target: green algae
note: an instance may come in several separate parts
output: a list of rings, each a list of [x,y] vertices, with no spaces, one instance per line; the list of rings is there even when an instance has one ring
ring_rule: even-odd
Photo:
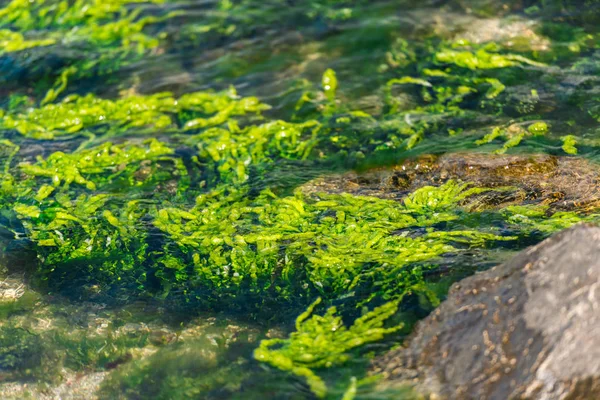
[[[439,233],[429,227],[461,219],[460,204],[470,197],[489,191],[450,181],[441,187],[425,187],[408,196],[402,204],[352,196],[319,195],[312,199],[299,192],[291,197],[280,197],[267,189],[251,200],[246,190],[222,184],[242,184],[248,181],[251,168],[274,162],[279,159],[302,160],[312,157],[317,148],[330,145],[327,136],[331,129],[316,120],[302,123],[273,122],[242,127],[230,120],[232,115],[260,112],[267,108],[254,98],[237,100],[234,93],[218,94],[200,92],[175,99],[168,94],[123,99],[122,103],[88,97],[64,100],[66,106],[82,99],[98,104],[98,113],[66,107],[67,111],[93,116],[66,130],[92,129],[99,114],[108,114],[106,123],[126,129],[148,123],[152,116],[166,116],[177,111],[187,113],[178,120],[181,131],[227,121],[227,127],[211,128],[181,139],[199,150],[192,160],[201,168],[201,176],[217,189],[198,197],[192,209],[148,206],[131,200],[123,212],[120,201],[108,208],[106,195],[80,196],[74,201],[60,192],[53,196],[53,186],[65,191],[74,183],[93,191],[116,182],[130,186],[151,185],[170,178],[162,175],[148,181],[142,178],[152,173],[138,174],[142,168],[157,171],[167,161],[176,167],[171,179],[186,180],[187,168],[169,147],[155,140],[148,141],[145,146],[105,144],[70,154],[58,152],[35,163],[20,164],[20,169],[33,180],[45,182],[33,197],[42,206],[20,201],[13,206],[50,268],[42,267],[39,275],[49,282],[70,280],[101,283],[102,290],[110,288],[116,276],[123,286],[162,292],[165,297],[171,292],[186,293],[186,297],[212,307],[243,297],[262,298],[265,303],[319,294],[331,299],[375,282],[369,301],[379,296],[387,299],[399,297],[412,287],[417,287],[422,274],[414,269],[406,275],[403,270],[412,264],[433,260],[445,253],[461,251],[452,243],[469,243],[475,247],[499,240],[514,240],[493,233],[461,229]],[[170,238],[160,249],[152,248],[144,231],[140,229],[140,217],[151,216],[154,226]],[[94,271],[89,277],[76,277],[69,270],[69,265],[84,262]],[[412,227],[425,227],[429,231],[419,238],[392,234]],[[216,112],[216,117],[194,118],[189,111]],[[334,74],[331,70],[323,80],[335,89]],[[120,260],[116,260],[118,253],[129,248],[137,249]],[[532,123],[534,132],[547,130],[544,123]],[[97,212],[103,215],[93,223],[86,222]],[[72,233],[69,240],[64,240],[63,228]],[[52,109],[51,103],[30,113]],[[72,208],[81,202],[89,205],[83,209]],[[392,270],[400,279],[388,279]],[[65,119],[55,126],[65,127]],[[141,109],[139,117],[131,111]]]
[[[369,60],[350,67],[337,60],[356,52],[347,39],[348,54],[320,46],[315,63],[307,62],[310,79],[279,94],[278,76],[289,76],[291,70],[268,71],[269,88],[261,91],[244,79],[252,70],[242,65],[228,65],[243,82],[243,98],[234,91],[205,91],[175,96],[171,92],[115,97],[115,86],[96,97],[79,79],[91,73],[98,60],[58,69],[46,96],[12,97],[3,110],[1,151],[4,169],[0,194],[2,225],[15,235],[15,241],[38,256],[31,282],[45,291],[89,299],[116,298],[123,303],[142,298],[192,310],[224,310],[277,324],[307,307],[288,339],[265,339],[255,352],[256,358],[306,382],[317,396],[331,394],[325,378],[326,370],[345,367],[351,357],[365,357],[363,346],[399,329],[382,327],[385,319],[392,319],[413,296],[438,305],[445,290],[432,290],[431,278],[458,256],[491,257],[489,249],[515,248],[581,221],[595,222],[596,216],[573,211],[553,211],[540,204],[513,205],[497,210],[480,203],[481,197],[499,195],[506,189],[477,187],[467,182],[438,182],[398,196],[398,202],[347,194],[305,193],[294,186],[334,165],[336,169],[377,164],[380,154],[391,154],[394,161],[445,145],[451,149],[480,146],[481,151],[510,152],[546,146],[545,151],[586,154],[593,142],[580,136],[587,129],[569,120],[568,136],[555,136],[565,128],[547,99],[547,93],[573,84],[555,83],[562,78],[553,64],[570,62],[572,56],[555,48],[539,52],[434,37],[406,39],[390,34]],[[237,394],[250,378],[247,361],[205,360],[202,349],[183,346],[162,351],[154,357],[128,363],[130,350],[148,346],[141,337],[126,343],[110,337],[58,334],[51,342],[48,335],[6,328],[6,359],[15,379],[51,376],[24,363],[30,348],[54,360],[53,355],[69,349],[66,364],[74,370],[101,369],[108,364],[128,364],[108,381],[103,393],[126,398],[201,398],[220,391]],[[109,59],[118,53],[128,60],[160,54],[169,39],[161,27],[174,17],[186,21],[184,13],[144,11],[140,1],[74,2],[33,1],[26,4],[15,0],[0,12],[0,20],[7,39],[0,46],[5,53],[64,45],[83,45]],[[369,7],[357,2],[310,1],[302,8],[276,13],[282,2],[222,1],[200,23],[184,24],[180,31],[209,46],[220,46],[282,24],[293,15],[303,35],[323,28],[330,36],[347,21],[359,20]],[[556,101],[560,107],[572,103],[579,113],[595,115],[594,108],[570,91]],[[54,138],[58,148],[34,159],[27,155],[27,145]],[[344,398],[360,397],[361,372],[352,371],[353,380],[343,376]],[[104,73],[119,77],[126,64],[110,61]],[[329,310],[314,316],[314,298],[320,296]],[[578,41],[578,54],[593,49],[590,37]],[[6,306],[7,316],[27,312],[28,307]],[[357,319],[356,313],[363,305],[374,310]],[[355,98],[367,95],[373,104],[360,105]],[[68,140],[82,136],[89,140],[72,146]],[[188,46],[190,41],[174,41],[173,48]],[[162,136],[146,142],[141,134]],[[290,167],[292,179],[278,173]]]
[[[49,46],[55,44],[56,40],[51,38],[45,39],[27,39],[20,33],[5,29],[0,29],[0,54],[4,53],[15,52],[38,47]]]
[[[546,234],[559,231],[581,222],[592,222],[597,221],[597,215],[591,215],[583,216],[576,213],[563,211],[550,213],[547,206],[509,206],[504,212],[508,217],[508,222],[517,226],[524,232],[539,232]]]
[[[11,0],[0,12],[0,19],[3,25],[12,25],[21,29],[40,29],[55,26],[70,27],[82,24],[90,20],[100,20],[112,18],[116,14],[124,13],[126,5],[138,3],[162,3],[162,0],[111,0],[107,1],[89,0],[78,0],[72,5],[63,0],[56,1],[50,0],[36,0],[32,1],[22,0]]]
[[[466,189],[466,185],[450,182],[440,189],[426,188],[408,198],[403,205],[395,202],[360,196],[319,194],[314,199],[298,193],[291,197],[279,197],[267,190],[251,201],[245,193],[214,194],[197,198],[197,207],[190,210],[168,208],[159,210],[154,225],[166,233],[177,245],[175,259],[192,261],[193,273],[184,263],[177,264],[177,281],[196,281],[203,296],[198,300],[219,299],[224,302],[229,297],[262,297],[264,302],[267,293],[289,300],[317,293],[326,298],[335,298],[372,279],[381,283],[383,287],[372,293],[389,297],[400,296],[402,291],[384,277],[392,270],[399,272],[413,263],[434,259],[444,253],[459,251],[450,244],[462,235],[468,235],[473,243],[484,243],[490,240],[511,240],[497,235],[475,232],[459,232],[455,235],[428,235],[412,238],[401,235],[393,235],[395,231],[416,226],[425,227],[458,218],[453,214],[440,212],[484,189]],[[223,219],[229,221],[225,227],[222,223]]]
[[[542,121],[533,121],[517,124],[513,124],[505,128],[503,127],[495,127],[492,132],[487,134],[481,139],[474,142],[478,145],[482,145],[494,142],[498,139],[503,139],[505,140],[501,148],[495,150],[495,154],[504,154],[510,149],[515,147],[522,143],[527,138],[532,138],[538,136],[544,136],[548,134],[549,130],[548,124]],[[573,135],[567,140],[562,138],[559,140],[563,141],[563,150],[568,154],[573,154],[574,144],[576,139]],[[527,130],[522,126],[527,125]]]
[[[426,186],[417,190],[404,200],[404,204],[407,209],[414,213],[428,215],[434,214],[438,215],[441,213],[449,211],[456,207],[462,201],[473,195],[482,193],[490,190],[485,188],[469,188],[469,185],[464,183],[461,184],[451,180],[444,185],[439,187]]]
[[[540,67],[546,67],[546,65],[526,58],[522,56],[511,54],[504,55],[490,52],[483,47],[475,52],[465,51],[459,51],[447,49],[440,51],[435,54],[435,60],[441,64],[453,64],[459,67],[466,68],[472,70],[502,68],[529,65]],[[461,41],[459,44],[464,45],[465,43]]]
[[[3,160],[4,167],[3,169],[4,175],[8,175],[10,170],[11,164],[14,158],[18,154],[20,147],[9,140],[5,139],[0,140],[0,145],[3,150],[8,150],[7,154],[4,155]]]
[[[130,175],[138,169],[141,162],[147,161],[172,160],[177,163],[176,159],[168,156],[173,155],[173,150],[155,139],[151,139],[143,145],[114,145],[109,142],[94,148],[70,154],[66,154],[62,152],[55,152],[45,160],[40,158],[36,164],[21,164],[20,169],[25,173],[32,176],[49,178],[54,186],[62,185],[67,186],[73,183],[83,185],[92,190],[97,188],[96,182],[115,179],[122,175]]]
[[[562,137],[561,138],[561,139],[563,143],[562,147],[563,151],[568,154],[575,155],[577,154],[577,148],[576,146],[577,142],[577,138],[575,136],[571,135],[567,135]]]
[[[451,181],[440,187],[423,187],[399,203],[357,196],[319,194],[311,198],[298,192],[292,196],[278,196],[268,189],[253,197],[235,185],[247,183],[250,168],[283,159],[306,160],[321,146],[329,146],[329,129],[317,120],[300,123],[275,122],[240,127],[227,116],[216,118],[225,127],[211,128],[210,118],[195,118],[185,115],[186,122],[170,119],[168,126],[183,132],[190,128],[207,129],[181,140],[197,149],[194,160],[202,171],[217,171],[210,184],[222,187],[197,198],[194,208],[158,207],[130,201],[124,210],[121,202],[112,202],[104,195],[82,195],[73,199],[61,193],[80,187],[92,192],[120,180],[134,186],[139,183],[136,174],[144,162],[173,164],[180,177],[186,169],[170,147],[153,140],[142,146],[106,144],[72,153],[57,152],[32,164],[20,164],[20,170],[40,187],[29,194],[37,204],[21,199],[13,206],[35,246],[41,263],[37,276],[51,290],[63,290],[80,284],[95,293],[110,292],[115,286],[127,288],[127,293],[171,298],[181,296],[205,308],[246,308],[255,312],[283,301],[301,306],[319,294],[329,302],[345,297],[350,304],[365,304],[365,298],[353,299],[354,292],[371,291],[366,303],[379,299],[391,300],[395,310],[404,294],[421,293],[430,296],[424,283],[427,270],[435,270],[435,262],[441,255],[461,252],[460,246],[483,247],[497,241],[515,240],[512,236],[500,236],[493,231],[465,230],[460,226],[469,222],[460,207],[468,198],[490,191]],[[394,330],[378,327],[362,330],[359,318],[351,327],[326,340],[316,334],[331,324],[340,324],[340,317],[329,311],[320,319],[315,317],[300,325],[288,340],[265,341],[256,353],[258,359],[303,378],[318,396],[324,396],[327,390],[318,370],[341,366],[349,356],[349,351]],[[554,215],[549,223],[543,213],[528,213],[516,208],[503,211],[507,222],[522,229],[522,223],[531,225],[530,231],[549,233],[582,220],[576,214]],[[223,378],[210,374],[205,385],[191,376],[184,383],[166,380],[159,390],[169,393],[182,389],[186,396],[198,396],[212,384],[222,385]],[[307,361],[298,348],[337,349],[324,363]],[[141,221],[149,216],[164,236],[156,248]],[[155,366],[132,372],[139,379],[127,383],[126,392],[135,393]],[[125,130],[138,125],[130,119],[112,118],[108,123]],[[427,228],[421,237],[394,233],[418,227]],[[86,356],[85,361],[69,361],[82,366],[102,362]],[[436,231],[435,224],[457,224],[448,231]],[[90,124],[75,128],[72,133],[96,127]],[[85,346],[86,341],[79,338],[67,344]],[[72,269],[74,265],[86,266],[83,275]],[[85,354],[98,350],[94,346],[80,350]],[[125,357],[120,352],[105,360]],[[196,370],[189,364],[181,364],[185,370]]]
[[[251,377],[252,373],[248,371],[248,361],[240,357],[236,358],[230,354],[230,347],[236,344],[243,347],[255,347],[253,334],[242,330],[236,335],[225,333],[212,333],[202,337],[161,347],[157,352],[135,364],[129,364],[117,370],[109,376],[100,389],[100,395],[110,398],[141,398],[170,399],[174,397],[183,399],[194,398],[218,398],[219,393],[231,395],[239,390],[245,380]]]
[[[66,192],[74,182],[91,190],[111,183],[120,175],[135,175],[140,162],[163,157],[171,151],[154,141],[146,148],[125,151],[110,144],[84,152],[78,162],[62,156],[55,160],[69,164],[70,175],[56,176],[56,167],[21,166],[25,172],[48,181],[36,191],[29,190],[12,205],[36,247],[41,261],[37,277],[52,288],[75,284],[96,286],[100,293],[118,287],[162,293],[162,296],[181,296],[207,307],[248,307],[248,303],[237,303],[238,299],[252,298],[256,307],[282,301],[295,302],[317,294],[331,300],[360,288],[372,286],[368,302],[376,297],[397,298],[418,285],[423,276],[411,264],[434,260],[443,254],[462,251],[452,244],[468,243],[472,246],[481,246],[494,241],[515,239],[482,230],[457,229],[446,232],[436,232],[433,225],[462,219],[459,204],[470,197],[487,191],[451,181],[439,188],[428,187],[418,190],[401,203],[360,196],[319,194],[312,198],[299,192],[291,196],[278,196],[268,189],[251,199],[246,190],[233,191],[225,186],[210,193],[198,196],[195,208],[159,207],[137,200],[112,200],[105,194],[70,196]],[[150,216],[155,227],[166,235],[159,249],[140,222]],[[429,229],[423,236],[409,237],[394,232],[418,226]],[[71,268],[74,264],[87,264],[86,274]],[[53,188],[62,183],[62,187],[57,193]]]
[[[67,88],[69,77],[77,72],[77,67],[71,67],[62,71],[62,72],[54,87],[49,90],[44,98],[41,102],[41,105],[45,105],[45,104],[54,102],[59,95]]]
[[[310,120],[303,123],[290,123],[283,121],[274,121],[261,125],[251,125],[241,129],[237,124],[230,122],[228,128],[219,128],[209,129],[184,141],[188,144],[193,145],[198,148],[197,161],[203,164],[209,165],[207,177],[209,181],[220,182],[245,182],[249,176],[249,167],[274,162],[280,159],[292,159],[303,160],[308,158],[318,143],[321,126],[318,121]],[[193,127],[188,122],[187,127]]]
[[[131,4],[153,2],[158,4],[162,1],[119,0],[104,2],[93,0],[78,0],[73,5],[66,1],[39,0],[31,1],[13,0],[0,10],[0,26],[12,28],[16,30],[15,34],[34,32],[40,30],[50,30],[50,38],[36,44],[32,43],[29,47],[44,46],[56,43],[60,40],[70,41],[83,39],[98,45],[105,45],[115,43],[125,46],[135,43],[143,49],[158,46],[157,40],[140,33],[147,24],[159,21],[162,18],[150,17],[137,19],[139,11],[127,11],[126,6]],[[3,46],[4,52],[19,51],[27,47]],[[119,21],[110,21],[116,16],[120,16]]]
[[[54,80],[59,84],[68,70],[76,78],[89,78],[111,74],[145,56],[160,52],[159,48],[168,34],[162,30],[169,21],[177,17],[178,12],[148,13],[145,6],[162,4],[162,1],[119,0],[104,2],[93,0],[78,0],[74,2],[63,0],[39,0],[31,1],[13,0],[0,9],[0,55],[14,65],[17,81],[24,84],[35,85],[37,92],[50,89]],[[2,81],[4,85],[15,86],[14,74],[4,74]],[[68,48],[76,48],[82,57],[63,51]],[[37,61],[30,61],[30,51],[34,54]],[[54,59],[55,55],[63,60],[57,64]],[[18,73],[19,69],[25,69],[28,73]]]
[[[346,362],[350,357],[349,352],[367,343],[378,341],[386,335],[398,331],[401,327],[384,328],[384,322],[394,314],[398,306],[398,302],[391,302],[377,308],[356,319],[350,328],[345,326],[340,316],[336,315],[336,307],[329,308],[323,316],[311,315],[316,307],[322,300],[318,299],[303,313],[296,319],[296,331],[292,333],[288,339],[271,339],[263,340],[254,352],[254,356],[257,360],[268,363],[275,367],[306,379],[307,383],[311,390],[317,397],[322,398],[327,394],[327,387],[323,381],[313,370],[321,368],[329,368]]]
[[[323,89],[326,96],[329,101],[334,102],[338,84],[336,75],[334,70],[329,69],[323,74],[322,83]]]
[[[552,70],[549,66],[520,54],[505,53],[497,43],[474,44],[464,40],[456,40],[449,42],[434,42],[426,45],[405,43],[396,50],[398,58],[410,60],[402,66],[394,61],[394,53],[389,53],[387,63],[380,70],[386,73],[405,74],[388,80],[384,91],[389,117],[405,132],[409,132],[410,140],[394,147],[402,147],[410,150],[422,141],[426,147],[427,138],[445,129],[455,137],[475,120],[484,116],[493,119],[507,107],[512,100],[510,96],[513,86],[523,85],[512,71],[519,69],[523,70],[520,74],[524,78],[535,70],[547,70],[550,76]],[[548,140],[559,141],[547,127],[552,122],[550,114],[547,121],[540,121],[540,115],[535,113],[541,100],[537,90],[531,89],[529,99],[519,97],[520,105],[514,106],[523,117],[508,124],[506,120],[498,119],[500,129],[496,129],[474,142],[479,145],[490,143],[501,137],[505,138],[505,144],[496,152],[503,153],[520,145],[529,137],[548,136]],[[505,127],[523,125],[532,129],[510,130]],[[418,61],[414,58],[416,53],[422,56]],[[537,57],[541,57],[541,53],[532,53]],[[445,120],[452,122],[444,127]],[[571,153],[573,149],[566,147]]]
[[[541,135],[545,135],[548,131],[548,125],[544,122],[535,122],[530,125],[527,127],[528,132],[535,136]]]
[[[186,130],[190,130],[219,125],[224,123],[233,117],[260,112],[269,108],[254,97],[239,98],[233,89],[222,93],[199,92],[186,94],[177,98],[168,92],[145,96],[135,95],[116,100],[100,99],[91,94],[84,96],[71,95],[59,102],[44,105],[38,108],[29,108],[23,111],[5,113],[2,123],[3,129],[15,129],[24,136],[39,139],[53,139],[59,136],[71,135],[86,131],[98,132],[115,131],[138,128],[155,129],[176,128],[179,124]],[[62,83],[59,87],[50,91],[43,102],[49,102],[58,95],[57,91],[63,91],[66,84]],[[64,83],[67,79],[65,73],[61,79]],[[201,114],[205,117],[194,117]]]
[[[146,272],[136,267],[147,257],[145,239],[147,234],[142,231],[127,227],[143,214],[143,209],[134,202],[127,204],[125,208],[113,207],[112,211],[105,208],[100,219],[91,219],[99,209],[107,203],[108,198],[105,194],[87,197],[82,195],[76,200],[79,204],[75,205],[66,197],[59,198],[59,202],[50,201],[47,208],[43,210],[35,206],[16,205],[15,210],[26,228],[31,231],[31,238],[38,248],[38,254],[46,268],[42,267],[37,275],[41,285],[57,288],[74,285],[87,285],[96,291],[112,285],[114,281],[133,282],[144,282]],[[73,269],[73,265],[82,265],[86,263],[95,272],[91,275],[81,270]]]

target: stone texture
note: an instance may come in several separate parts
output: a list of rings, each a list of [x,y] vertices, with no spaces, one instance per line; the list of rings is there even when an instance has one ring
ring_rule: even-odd
[[[571,400],[600,398],[600,228],[584,225],[579,225],[554,236],[537,245],[522,252],[509,262],[461,281],[453,286],[446,301],[432,314],[420,323],[406,347],[395,350],[375,360],[372,371],[386,376],[383,386],[411,383],[432,398],[451,399],[567,399]]]
[[[478,199],[478,203],[500,207],[513,204],[544,203],[556,210],[575,210],[582,211],[596,209],[600,203],[600,170],[597,165],[580,158],[543,155],[492,155],[476,153],[458,153],[439,156],[428,155],[405,161],[391,168],[372,169],[365,172],[350,172],[345,174],[324,176],[309,182],[302,187],[305,192],[347,193],[399,200],[411,192],[425,185],[439,185],[451,179],[469,182],[480,187],[513,187],[514,191],[492,194],[486,199]]]

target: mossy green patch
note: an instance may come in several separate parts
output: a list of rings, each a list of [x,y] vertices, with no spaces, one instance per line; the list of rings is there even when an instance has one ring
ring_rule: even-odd
[[[519,55],[510,54],[506,55],[494,53],[484,48],[480,48],[477,52],[452,50],[448,49],[437,52],[435,58],[438,63],[445,64],[453,64],[460,67],[473,70],[502,68],[518,66],[525,64],[541,67],[545,66],[544,64],[531,60]]]
[[[504,212],[508,218],[508,222],[512,224],[518,225],[520,230],[524,232],[540,232],[543,234],[553,233],[569,227],[577,223],[584,222],[592,222],[598,219],[597,215],[582,216],[574,212],[569,212],[563,211],[550,213],[547,206],[509,206]]]
[[[225,349],[218,349],[206,340],[180,344],[161,349],[156,353],[134,364],[129,364],[114,372],[104,383],[100,391],[101,395],[112,398],[150,398],[167,400],[172,398],[187,399],[212,398],[217,393],[231,395],[240,389],[243,381],[251,375],[247,368],[248,362],[242,359],[227,360]]]
[[[56,40],[51,38],[43,39],[27,39],[20,33],[5,29],[0,29],[0,54],[5,53],[20,51],[36,47],[48,46],[56,43]]]
[[[137,128],[156,129],[174,128],[179,126],[187,130],[202,128],[223,124],[231,118],[247,114],[257,114],[269,107],[253,97],[239,98],[234,90],[220,93],[200,92],[186,94],[176,99],[171,93],[162,93],[146,96],[135,95],[115,100],[102,99],[89,94],[83,97],[75,95],[69,96],[59,103],[47,104],[38,108],[30,108],[16,112],[7,112],[1,124],[4,129],[15,129],[24,136],[39,139],[51,139],[62,136],[86,132],[100,132],[124,130]],[[51,98],[58,89],[52,89]]]
[[[73,4],[63,0],[39,0],[31,1],[13,0],[0,10],[0,26],[12,28],[12,37],[17,40],[0,47],[5,52],[19,51],[31,47],[52,45],[60,41],[70,42],[82,40],[91,42],[98,46],[115,45],[126,47],[134,44],[141,50],[158,46],[158,41],[142,33],[143,28],[148,24],[158,22],[163,18],[151,17],[138,18],[139,11],[127,11],[127,5],[152,2],[159,3],[163,1],[115,0],[104,2],[93,0],[78,0]],[[47,39],[23,43],[22,33],[34,33],[39,30],[47,30]],[[122,17],[114,22],[116,16]],[[6,29],[2,32],[11,32]]]
[[[20,169],[30,176],[47,178],[54,186],[75,184],[84,185],[89,189],[95,189],[98,183],[115,180],[122,176],[132,184],[134,178],[133,173],[139,169],[142,162],[154,162],[162,160],[172,161],[180,167],[180,163],[177,158],[172,157],[174,151],[164,144],[152,138],[143,145],[114,145],[109,142],[94,148],[70,154],[59,152],[54,153],[46,159],[40,158],[36,164],[20,164]],[[185,168],[176,168],[181,172],[185,172]]]
[[[404,204],[368,197],[320,194],[312,198],[299,193],[291,197],[278,197],[268,190],[251,200],[245,192],[231,193],[221,191],[198,197],[196,207],[189,210],[170,208],[160,210],[153,224],[168,235],[177,246],[169,249],[178,260],[187,260],[178,266],[176,276],[183,281],[191,280],[200,286],[199,300],[233,296],[256,296],[267,293],[290,300],[302,294],[318,293],[328,298],[334,298],[348,292],[365,280],[385,281],[384,276],[392,270],[399,271],[413,263],[434,259],[443,253],[457,251],[451,244],[460,235],[471,235],[474,242],[477,237],[487,240],[504,240],[501,236],[482,234],[478,232],[462,233],[456,236],[427,234],[420,237],[409,237],[393,233],[414,226],[427,227],[445,221],[456,219],[456,215],[446,211],[471,195],[482,191],[451,182],[440,188],[426,188],[410,196]],[[391,294],[396,288],[383,285],[382,292]]]
[[[290,123],[283,121],[274,121],[261,125],[252,125],[241,129],[236,123],[230,122],[228,128],[219,128],[209,129],[197,135],[184,139],[187,144],[194,145],[198,148],[197,161],[207,166],[207,178],[211,183],[242,182],[248,180],[250,167],[260,165],[267,165],[281,159],[296,160],[304,160],[312,155],[313,150],[320,140],[319,133],[322,127],[319,122],[313,120],[302,123]],[[188,122],[187,126],[194,126]]]
[[[254,352],[254,357],[259,361],[268,363],[275,367],[306,379],[307,383],[311,390],[317,397],[322,398],[327,395],[327,386],[314,371],[320,368],[330,368],[347,362],[350,357],[349,352],[367,343],[380,340],[386,335],[396,331],[402,327],[393,327],[385,328],[383,323],[395,313],[398,306],[398,302],[391,302],[379,307],[355,320],[351,327],[346,327],[340,316],[336,315],[336,307],[330,307],[323,316],[311,315],[321,300],[319,299],[296,319],[296,331],[292,333],[288,339],[271,339],[263,340],[260,345]]]
[[[507,188],[486,188],[441,177],[407,194],[400,171],[389,185],[397,201],[340,193],[307,193],[297,186],[312,178],[352,168],[394,163],[417,154],[475,149],[500,152],[533,150],[588,155],[593,152],[597,105],[592,95],[598,68],[593,58],[597,39],[583,31],[545,27],[549,48],[457,40],[455,32],[472,33],[448,23],[446,34],[435,26],[413,29],[397,22],[396,10],[412,8],[410,2],[313,0],[305,2],[238,0],[205,3],[117,0],[13,0],[0,10],[0,52],[8,83],[2,112],[0,219],[3,257],[34,254],[38,261],[32,269],[10,264],[10,268],[27,270],[27,280],[46,293],[122,305],[143,299],[177,311],[221,310],[280,327],[307,307],[288,339],[266,339],[255,352],[256,358],[282,371],[277,377],[301,377],[316,395],[360,396],[364,373],[347,361],[354,357],[366,358],[364,345],[399,331],[398,322],[411,323],[441,301],[456,268],[470,271],[490,264],[503,249],[515,250],[580,221],[596,221],[596,216],[574,211],[554,211],[531,197],[531,203],[492,207],[493,200],[521,202]],[[204,398],[223,393],[244,396],[252,361],[206,352],[207,343],[185,343],[128,364],[113,374],[102,392],[108,397]],[[97,371],[127,362],[139,348],[149,348],[144,334],[129,338],[85,332],[42,331],[17,323],[0,327],[4,351],[0,358],[11,379],[45,379],[61,368]],[[0,304],[0,315],[18,322],[38,298],[24,296]],[[326,369],[350,369],[332,389]],[[222,89],[233,82],[244,92],[206,90],[180,95],[193,87]],[[319,296],[325,307],[318,310],[312,301]],[[26,85],[13,92],[11,79]],[[362,181],[357,179],[353,193],[361,193]],[[584,58],[573,65],[574,53]],[[44,367],[38,371],[27,358]],[[101,86],[93,78],[102,75]]]
[[[573,155],[577,154],[577,149],[576,145],[577,143],[577,139],[575,136],[571,135],[568,135],[560,138],[563,142],[562,148],[565,153]]]
[[[495,154],[504,154],[510,149],[517,146],[522,143],[525,139],[548,134],[549,130],[548,124],[542,121],[534,121],[517,124],[513,124],[505,128],[503,127],[495,127],[492,132],[487,134],[481,139],[474,142],[478,145],[481,145],[491,143],[499,139],[504,139],[505,141],[502,146],[502,147],[495,150]],[[565,152],[573,150],[568,146],[567,146]],[[572,137],[569,141],[572,141],[576,138]]]
[[[32,379],[40,369],[48,368],[48,360],[45,360],[42,341],[38,335],[21,328],[7,326],[0,328],[0,368],[4,373],[9,374],[11,379]]]

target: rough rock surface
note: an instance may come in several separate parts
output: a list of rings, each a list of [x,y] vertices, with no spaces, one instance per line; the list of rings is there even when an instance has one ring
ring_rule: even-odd
[[[584,225],[579,225],[553,236],[538,245],[524,251],[508,262],[483,273],[467,278],[453,286],[446,301],[431,315],[420,323],[406,347],[394,350],[374,361],[373,372],[385,374],[384,386],[411,383],[434,399],[570,399],[600,399],[600,228]]]
[[[493,155],[474,153],[459,153],[439,156],[428,155],[406,161],[391,168],[374,169],[362,173],[352,172],[340,175],[326,176],[307,183],[303,189],[308,192],[347,193],[393,199],[399,199],[411,192],[425,185],[438,185],[450,179],[468,182],[481,187],[514,187],[514,192],[499,194],[484,201],[489,205],[504,206],[511,203],[517,204],[538,203],[548,204],[553,208],[561,210],[577,209],[581,211],[595,209],[600,203],[600,170],[597,165],[580,158],[558,157],[547,155]]]

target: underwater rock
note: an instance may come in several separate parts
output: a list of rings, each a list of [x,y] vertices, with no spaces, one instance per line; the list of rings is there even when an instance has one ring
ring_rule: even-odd
[[[479,12],[472,13],[458,12],[450,7],[443,8],[422,8],[411,10],[407,13],[413,20],[415,30],[431,29],[438,36],[458,41],[466,41],[473,44],[496,43],[518,51],[537,51],[544,52],[550,49],[551,43],[549,39],[537,33],[539,29],[539,21],[518,17],[512,14],[507,18],[504,14],[510,9],[506,7],[500,7],[504,9],[482,16]]]
[[[93,372],[85,374],[62,371],[63,375],[63,382],[57,386],[47,387],[38,387],[17,382],[13,382],[6,384],[0,385],[0,394],[4,400],[20,400],[26,398],[40,400],[79,400],[83,399],[92,400],[99,400],[98,396],[94,394],[98,389],[108,373],[107,371],[97,372]]]
[[[379,168],[361,172],[350,172],[345,174],[325,176],[304,185],[303,190],[308,193],[322,192],[333,193],[346,193],[390,199],[400,199],[415,190],[426,185],[439,185],[450,179],[469,182],[479,187],[499,188],[504,187],[515,189],[510,192],[498,192],[492,198],[478,199],[478,205],[498,207],[513,203],[518,204],[536,203],[549,205],[557,210],[593,210],[600,202],[600,169],[592,163],[580,158],[545,155],[493,155],[478,153],[457,153],[439,156],[427,155],[405,161],[391,168]]]
[[[228,357],[233,357],[232,366],[241,370],[239,358],[253,350],[264,337],[274,338],[284,336],[283,332],[273,328],[269,332],[258,326],[230,316],[184,312],[165,309],[153,302],[139,301],[116,307],[101,303],[85,302],[73,302],[56,294],[49,295],[36,292],[21,275],[4,275],[0,272],[0,400],[39,399],[43,400],[66,399],[93,399],[116,398],[121,386],[113,388],[115,395],[103,396],[98,392],[106,378],[128,389],[128,382],[121,371],[135,371],[134,378],[140,378],[148,365],[158,370],[178,384],[188,379],[184,374],[199,370],[202,376],[209,374],[202,368],[215,365],[218,361],[226,366]],[[164,366],[164,360],[173,360],[174,364],[182,363],[181,369],[172,368],[172,364]],[[157,377],[156,386],[166,384],[155,374],[148,372],[149,377]],[[142,391],[150,385],[145,382],[137,390]],[[226,376],[227,367],[216,372]],[[237,385],[244,377],[240,373]],[[193,384],[201,378],[194,376]]]
[[[374,361],[372,370],[385,376],[382,386],[389,387],[410,382],[432,398],[443,399],[590,399],[600,397],[600,293],[600,228],[587,225],[579,225],[560,233],[522,252],[507,263],[454,284],[445,302],[432,314],[420,323],[406,347],[394,350]]]
[[[551,42],[546,38],[541,36],[536,33],[536,21],[523,19],[518,19],[487,18],[483,19],[475,19],[466,29],[462,34],[462,38],[474,43],[500,42],[510,48],[520,51],[546,51],[550,48]]]

